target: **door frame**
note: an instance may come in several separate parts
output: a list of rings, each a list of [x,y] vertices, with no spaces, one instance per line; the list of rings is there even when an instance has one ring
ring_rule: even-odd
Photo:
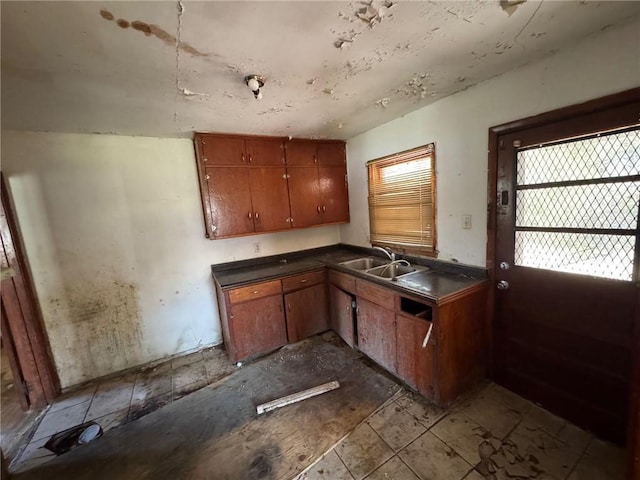
[[[493,378],[495,374],[496,364],[494,338],[495,291],[496,275],[495,257],[497,234],[497,215],[498,159],[500,147],[500,136],[543,125],[556,122],[621,106],[640,99],[640,87],[581,103],[569,106],[489,128],[488,140],[487,239],[486,262],[490,284],[487,306],[487,325],[489,352],[489,374]],[[636,413],[640,406],[640,386],[636,381],[632,395],[631,410],[632,412],[627,443],[630,458],[629,462],[631,478],[640,480],[640,452],[640,414]],[[634,344],[640,348],[640,297],[638,297],[635,317],[636,331]],[[640,379],[640,352],[636,351],[636,360],[632,373],[632,379]]]
[[[39,408],[52,403],[60,390],[60,384],[53,362],[50,348],[30,271],[23,251],[25,251],[4,174],[0,171],[0,196],[1,204],[0,235],[9,266],[14,272],[12,277],[3,281],[1,296],[6,317],[2,319],[2,332],[13,353],[12,367],[19,371],[14,373],[16,380],[21,377],[25,390],[29,408]],[[28,406],[23,402],[23,407]]]

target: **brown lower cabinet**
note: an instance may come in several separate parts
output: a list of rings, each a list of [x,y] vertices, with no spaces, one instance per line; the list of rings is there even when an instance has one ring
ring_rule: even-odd
[[[234,350],[234,361],[256,354],[270,351],[287,343],[287,334],[285,326],[285,317],[283,309],[282,295],[275,295],[260,299],[249,301],[231,306],[229,313],[229,319],[232,326]]]
[[[267,281],[224,290],[216,283],[223,335],[229,357],[234,362],[266,353],[286,344],[296,342],[329,329],[328,301],[325,269],[320,269]]]
[[[373,283],[338,272],[330,272],[329,278],[332,304],[332,324],[337,333],[348,343],[353,343],[353,330],[336,329],[335,325],[341,325],[344,321],[340,304],[346,296],[355,296],[357,306],[356,327],[357,348],[376,362],[428,398],[442,405],[447,405],[475,383],[486,376],[486,354],[487,350],[486,321],[486,283],[477,285],[445,301],[437,302],[408,294],[400,293]]]
[[[332,284],[329,286],[331,313],[331,327],[352,349],[355,345],[354,338],[354,330],[353,309],[352,305],[354,297]]]
[[[323,283],[296,291],[285,295],[286,314],[288,341],[293,343],[329,329],[328,308],[326,285],[323,281]]]
[[[328,291],[325,270],[319,269],[267,281],[224,290],[216,282],[224,341],[230,358],[234,362],[268,352],[287,343],[292,343],[332,328],[351,346],[358,349],[426,397],[442,405],[447,405],[476,382],[486,376],[487,339],[485,322],[487,283],[481,283],[438,301],[400,292],[341,272],[330,271]],[[354,297],[357,305],[355,324],[352,307]]]
[[[395,313],[362,298],[357,298],[357,307],[358,345],[360,350],[386,369],[394,373],[397,371],[396,364],[396,330]]]
[[[397,364],[397,374],[408,384],[430,399],[435,397],[434,378],[435,371],[434,366],[435,350],[434,341],[430,340],[428,344],[423,345],[424,340],[433,324],[429,321],[409,315],[397,314],[396,320]]]

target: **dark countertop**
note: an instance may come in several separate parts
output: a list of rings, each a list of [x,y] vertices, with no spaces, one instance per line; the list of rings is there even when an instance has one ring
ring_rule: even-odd
[[[366,256],[375,256],[386,259],[380,252],[367,248],[342,244],[272,256],[214,265],[211,266],[213,277],[223,290],[321,268],[329,267],[401,292],[416,294],[440,304],[462,291],[486,282],[486,269],[426,258],[406,255],[397,255],[398,259],[405,258],[413,264],[429,267],[428,269],[410,274],[392,281],[371,275],[342,266],[339,263]]]

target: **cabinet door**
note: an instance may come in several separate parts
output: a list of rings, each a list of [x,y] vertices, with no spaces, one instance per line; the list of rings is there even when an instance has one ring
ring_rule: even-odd
[[[342,142],[319,142],[317,145],[317,152],[318,162],[319,166],[328,165],[346,166],[346,155],[345,144]]]
[[[343,165],[342,167],[319,167],[319,177],[322,217],[323,223],[345,222],[349,220],[349,209],[348,190],[346,173],[346,169]]]
[[[294,292],[285,295],[287,330],[289,342],[293,343],[329,329],[327,302],[326,285],[323,283]]]
[[[205,166],[218,165],[246,165],[245,144],[244,138],[206,135],[198,135],[195,140],[199,144],[200,152],[200,160]]]
[[[275,295],[269,297],[232,305],[229,313],[233,339],[238,360],[260,353],[264,353],[279,347],[287,343],[286,326],[281,295]]]
[[[399,377],[430,399],[435,399],[434,359],[435,346],[434,348],[435,333],[433,332],[427,345],[423,349],[422,345],[432,322],[417,318],[401,315],[397,315],[396,335],[398,348],[397,353],[397,372]]]
[[[395,316],[394,312],[383,308],[364,299],[357,297],[357,324],[359,349],[364,353],[386,369],[392,372],[396,373],[396,337]]]
[[[256,232],[263,232],[279,230],[284,230],[291,227],[288,188],[285,168],[264,167],[266,168],[249,168],[250,186],[253,209],[253,216]]]
[[[253,214],[249,181],[249,171],[243,167],[215,167],[205,169],[205,177],[211,214],[211,224],[209,228],[215,238],[245,234],[254,231]]]
[[[320,203],[320,196],[318,180],[318,169],[315,167],[287,167],[292,222],[293,227],[303,227],[322,224],[322,215]]]
[[[260,166],[284,166],[285,162],[285,157],[283,141],[279,139],[272,139],[248,138],[245,140],[247,155],[247,162],[249,165]]]
[[[333,285],[330,286],[331,324],[333,329],[350,347],[354,348],[354,328],[352,302],[352,296]]]
[[[288,166],[315,166],[317,163],[317,151],[316,149],[317,143],[310,141],[291,141],[285,142],[286,160]]]

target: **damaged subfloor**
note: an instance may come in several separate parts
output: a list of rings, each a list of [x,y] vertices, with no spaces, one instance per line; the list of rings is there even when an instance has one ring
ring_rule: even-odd
[[[230,364],[223,350],[216,348],[200,352],[70,394],[51,407],[21,455],[11,464],[15,479],[183,479],[380,480],[477,480],[481,479],[620,480],[624,478],[624,450],[603,441],[495,384],[485,384],[445,411],[407,390],[329,333],[284,348],[264,358],[239,368]],[[104,436],[58,456],[42,447],[53,434],[91,420],[103,426]],[[259,416],[255,411],[258,404],[337,379],[341,388]]]

